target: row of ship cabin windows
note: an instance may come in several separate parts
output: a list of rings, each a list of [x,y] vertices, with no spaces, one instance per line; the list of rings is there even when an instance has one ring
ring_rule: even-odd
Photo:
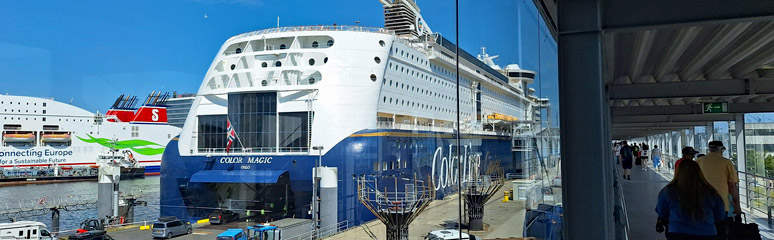
[[[43,107],[46,107],[46,103],[44,101],[42,104]],[[12,102],[8,102],[9,105],[13,105],[14,102],[10,101]],[[23,103],[21,102],[17,102],[17,105],[21,105]],[[0,104],[5,104],[5,102],[4,101],[0,101]],[[38,103],[33,103],[33,106],[36,106],[37,104]],[[30,105],[29,102],[26,102],[26,105]]]
[[[317,41],[313,41],[311,45],[313,49],[314,48],[318,48],[319,47],[319,43]],[[327,47],[329,47],[333,46],[334,42],[333,40],[328,40],[326,43]],[[242,48],[236,48],[234,52],[235,54],[239,54],[243,52]],[[280,50],[284,50],[287,49],[287,45],[285,44],[280,44],[279,48]]]
[[[309,66],[313,66],[316,64],[316,60],[314,58],[310,58],[308,61]],[[273,63],[274,67],[280,67],[282,66],[282,62],[278,60]],[[266,68],[269,66],[269,62],[262,62],[261,65],[262,68]],[[236,68],[236,64],[232,64],[230,68],[232,69],[230,70],[235,70]],[[328,62],[328,57],[326,57],[322,60],[324,64]]]
[[[15,111],[20,113],[23,111],[20,109]],[[46,110],[42,110],[42,113],[45,114],[46,114]],[[8,112],[8,109],[4,109],[4,112]],[[29,110],[25,110],[25,113],[29,113]],[[33,110],[33,113],[37,113],[37,110]],[[10,112],[14,112],[14,109],[11,109]]]
[[[394,55],[396,55],[400,52],[400,56],[405,57],[405,58],[420,64],[423,65],[427,66],[429,63],[428,61],[419,57],[415,57],[414,55],[404,51],[405,50],[399,50],[397,47],[393,49],[394,51]]]
[[[429,96],[448,101],[454,102],[455,98],[453,97],[441,94],[417,87],[412,86],[408,84],[400,83],[397,81],[395,81],[394,87],[411,92],[418,93]],[[389,80],[383,79],[383,85],[387,85],[393,88],[393,81]],[[470,105],[469,101],[462,101],[462,105]],[[462,92],[466,92],[468,91],[463,89]]]
[[[516,106],[514,106],[512,105],[497,99],[496,98],[488,97],[485,96],[482,100],[485,102],[489,102],[493,105],[500,106],[507,106],[507,109],[511,110],[515,110],[517,109]],[[490,103],[486,104],[489,105],[489,104]]]
[[[412,77],[414,77],[425,80],[431,83],[434,83],[446,88],[453,89],[454,89],[455,84],[450,83],[442,79],[431,77],[429,75],[425,75],[425,74],[418,71],[415,71],[409,68],[403,67],[396,63],[395,65],[394,63],[394,69],[402,73],[407,74]],[[390,62],[389,68],[393,68],[393,64],[391,63]]]
[[[491,99],[491,101],[504,103],[506,101],[517,102],[518,100],[514,99],[516,98],[502,96],[501,94],[493,93],[489,92],[492,94],[496,96],[484,96],[485,99]]]
[[[513,101],[517,101],[516,98],[506,96],[486,87],[482,87],[483,91],[490,94],[500,98],[500,99]]]
[[[456,77],[456,73],[454,73],[451,71],[447,69],[434,64],[431,64],[431,68],[435,71],[441,72],[443,74],[448,76],[452,78],[454,78]]]
[[[4,117],[4,120],[22,120],[22,117]],[[76,119],[72,119],[64,118],[65,122],[70,122],[68,121],[72,120],[72,122],[76,122]],[[47,121],[47,119],[46,117],[42,117],[41,120],[43,121]],[[28,117],[24,117],[23,120],[30,120],[30,118]],[[84,122],[84,120],[82,119],[78,119],[78,122]],[[38,119],[35,117],[31,118],[35,121]],[[62,118],[59,118],[58,121],[62,122]],[[88,120],[87,118],[85,122],[90,122],[89,118]]]
[[[410,101],[394,99],[391,97],[389,98],[385,96],[383,99],[383,103],[393,104],[398,106],[407,107],[418,108],[421,110],[428,110],[435,111],[441,113],[448,113],[450,114],[455,112],[454,109],[443,108],[436,106],[432,106],[428,104],[424,104]],[[464,116],[468,116],[470,114],[464,113],[460,113]]]

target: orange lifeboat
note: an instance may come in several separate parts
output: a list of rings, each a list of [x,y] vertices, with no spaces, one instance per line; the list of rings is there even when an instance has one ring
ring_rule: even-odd
[[[43,134],[41,137],[41,141],[44,142],[68,142],[72,139],[71,138],[70,134],[66,133],[61,133],[57,134]]]
[[[31,133],[5,133],[7,134],[3,134],[3,142],[23,143],[27,143],[34,142],[35,140],[35,135]]]

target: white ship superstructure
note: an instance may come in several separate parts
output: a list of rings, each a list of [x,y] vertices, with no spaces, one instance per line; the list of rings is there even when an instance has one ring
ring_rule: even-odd
[[[215,125],[224,129],[229,109],[229,96],[240,94],[259,94],[272,99],[271,109],[265,111],[267,118],[279,118],[281,121],[270,121],[272,126],[259,126],[255,132],[262,136],[260,141],[240,144],[235,151],[274,153],[300,152],[319,153],[310,150],[310,146],[323,146],[323,154],[347,136],[364,129],[383,129],[387,128],[452,132],[456,118],[456,103],[455,46],[439,34],[431,33],[413,1],[397,1],[393,3],[386,3],[385,11],[405,11],[417,16],[413,22],[395,20],[386,12],[387,29],[355,26],[303,26],[275,28],[239,34],[227,40],[219,51],[208,71],[200,88],[180,138],[180,154],[206,155],[215,152],[224,152],[225,142],[213,138],[225,139],[225,132],[213,135],[214,131],[204,133],[206,126]],[[525,86],[534,79],[534,72],[519,69],[517,65],[509,65],[504,71],[499,69],[485,52],[479,59],[461,50],[460,59],[460,112],[462,131],[467,133],[498,134],[499,128],[492,128],[491,120],[530,120],[528,105],[532,102]],[[248,127],[236,123],[236,131],[244,142]],[[283,112],[296,121],[293,126],[278,126],[284,123]],[[290,134],[274,133],[284,129],[303,129]],[[391,29],[421,29],[411,32]],[[400,23],[412,25],[407,28]],[[233,123],[241,120],[229,119]],[[253,98],[244,101],[257,101]]]
[[[385,28],[352,26],[304,26],[275,28],[244,33],[229,38],[218,51],[201,84],[179,138],[171,140],[164,154],[161,181],[161,214],[183,218],[207,216],[214,208],[249,209],[269,209],[266,218],[311,217],[310,199],[314,199],[312,169],[317,165],[336,168],[337,200],[342,209],[324,208],[339,214],[328,214],[334,224],[345,219],[357,224],[372,220],[373,216],[358,201],[354,176],[417,176],[425,181],[432,181],[438,198],[456,192],[456,167],[461,166],[462,173],[470,175],[479,167],[497,163],[508,173],[521,169],[523,157],[513,154],[515,141],[512,137],[516,125],[536,119],[535,98],[526,86],[534,80],[535,72],[520,69],[516,64],[500,69],[492,62],[496,57],[483,52],[478,58],[459,50],[460,142],[456,141],[457,99],[456,46],[429,29],[413,0],[384,1]],[[462,156],[452,156],[457,148]]]
[[[153,122],[153,110],[149,111],[148,122],[141,124],[126,122],[114,122],[103,115],[92,113],[78,107],[49,99],[21,96],[0,95],[0,125],[2,125],[2,145],[0,145],[0,170],[36,167],[69,166],[94,166],[98,154],[108,152],[108,146],[119,148],[133,154],[141,167],[155,167],[159,166],[164,147],[170,139],[179,134],[180,129],[166,124],[165,116],[159,114],[157,109],[156,121],[160,115],[164,122]]]

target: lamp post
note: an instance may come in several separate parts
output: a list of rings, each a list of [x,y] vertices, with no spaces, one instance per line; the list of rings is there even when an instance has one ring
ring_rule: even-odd
[[[321,165],[322,150],[325,148],[322,146],[313,146],[312,149],[314,150],[318,150],[319,152],[319,156],[318,160],[317,167],[320,167]]]
[[[313,146],[312,149],[319,151],[318,161],[315,168],[313,176],[313,196],[312,211],[314,222],[314,230],[313,239],[319,239],[320,220],[320,211],[319,206],[320,202],[320,198],[318,195],[319,191],[318,190],[320,178],[319,175],[319,167],[321,167],[321,161],[323,146]]]

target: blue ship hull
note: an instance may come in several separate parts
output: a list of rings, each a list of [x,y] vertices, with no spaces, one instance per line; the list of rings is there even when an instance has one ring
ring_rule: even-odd
[[[189,219],[205,218],[214,208],[223,207],[225,198],[234,198],[228,188],[255,190],[255,199],[240,199],[251,204],[247,209],[263,209],[265,214],[276,220],[284,217],[311,218],[309,212],[312,193],[312,170],[318,160],[318,155],[271,155],[261,154],[218,156],[179,156],[177,137],[168,144],[161,163],[161,215]],[[338,168],[338,221],[348,220],[350,224],[358,225],[376,218],[357,199],[357,176],[415,176],[420,179],[433,181],[439,199],[456,192],[457,157],[452,157],[457,150],[454,134],[437,132],[393,130],[362,130],[344,139],[326,153],[321,160],[323,166]],[[480,173],[484,173],[489,164],[500,164],[506,173],[511,173],[520,165],[511,150],[511,137],[483,135],[469,135],[463,134],[461,138],[463,166],[478,161],[480,165]],[[463,167],[464,174],[470,167]]]

